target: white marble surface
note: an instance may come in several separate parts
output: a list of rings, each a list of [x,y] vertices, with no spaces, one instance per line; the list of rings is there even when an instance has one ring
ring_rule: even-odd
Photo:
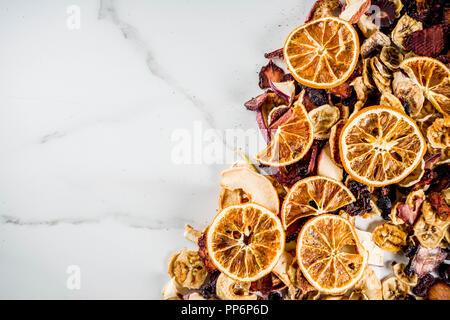
[[[263,53],[280,47],[290,30],[304,21],[312,1],[286,0],[281,4],[272,0],[220,1],[196,0],[144,0],[119,1],[69,0],[14,1],[0,0],[0,9],[0,159],[0,298],[125,299],[159,299],[162,286],[168,279],[166,272],[166,260],[175,250],[191,245],[183,237],[182,229],[186,222],[202,229],[215,214],[219,187],[219,173],[226,165],[174,164],[171,154],[173,147],[172,134],[177,128],[192,130],[195,123],[221,131],[230,128],[256,128],[254,113],[245,110],[241,103],[260,92],[257,86],[257,71],[266,62]],[[71,265],[80,266],[82,288],[73,291],[67,288],[67,268]],[[66,10],[74,5],[80,9],[80,28],[72,30],[66,23],[71,16]]]

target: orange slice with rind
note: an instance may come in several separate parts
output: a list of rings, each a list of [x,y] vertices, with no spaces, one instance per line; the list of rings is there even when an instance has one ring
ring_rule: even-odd
[[[409,175],[420,163],[427,149],[425,140],[414,120],[398,109],[382,106],[372,106],[361,110],[352,117],[343,128],[340,137],[340,154],[342,163],[346,171],[353,179],[370,186],[379,187],[399,182]]]
[[[291,73],[298,82],[309,87],[325,89],[336,87],[346,81],[350,76],[357,65],[359,54],[359,39],[356,31],[350,23],[341,19],[334,17],[326,17],[314,20],[295,29],[290,33],[284,45],[283,52],[284,58]]]
[[[299,161],[309,150],[314,140],[313,129],[311,121],[305,108],[301,102],[302,99],[297,99],[292,108],[292,113],[290,117],[276,129],[271,142],[256,156],[256,160],[261,163],[270,166],[276,167],[285,166]],[[300,98],[304,95],[300,94]]]
[[[281,217],[284,228],[286,229],[294,222],[301,218],[313,215],[318,215],[324,213],[332,212],[356,200],[351,191],[340,182],[328,177],[320,176],[313,176],[301,180],[292,186],[283,203],[282,208]]]
[[[248,203],[228,207],[221,211],[215,218],[208,230],[207,237],[207,247],[210,257],[217,268],[229,277],[236,280],[247,282],[254,281],[263,277],[272,271],[284,250],[285,240],[285,235],[279,218],[273,213],[264,207],[253,203]]]
[[[302,228],[298,236],[297,251],[297,258],[300,269],[311,285],[321,292],[329,294],[338,294],[344,292],[354,286],[361,278],[367,265],[368,258],[368,254],[361,244],[357,236],[355,229],[350,222],[346,219],[337,215],[329,214],[323,214],[309,220]]]
[[[406,72],[412,81],[413,80],[423,91],[425,96],[438,111],[443,114],[446,123],[450,124],[450,71],[445,64],[435,59],[427,57],[413,57],[404,60],[400,65],[400,68]]]

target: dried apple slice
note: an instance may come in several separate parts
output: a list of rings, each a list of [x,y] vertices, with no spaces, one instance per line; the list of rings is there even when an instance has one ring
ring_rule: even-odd
[[[263,206],[272,212],[278,214],[280,205],[278,195],[271,182],[264,176],[246,167],[233,167],[222,172],[222,178],[220,183],[223,188],[233,191],[238,190],[242,190],[248,197],[249,202],[252,202]]]

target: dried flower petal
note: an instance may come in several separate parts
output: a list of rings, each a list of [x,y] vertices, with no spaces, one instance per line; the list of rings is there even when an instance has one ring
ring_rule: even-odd
[[[255,111],[261,108],[261,107],[266,101],[268,96],[268,92],[264,92],[264,93],[256,97],[255,97],[244,103],[244,105],[247,109],[251,111]]]
[[[445,251],[441,248],[437,247],[433,249],[429,249],[419,245],[419,246],[411,262],[410,269],[414,271],[418,276],[420,278],[433,271],[438,267],[441,262],[445,259],[447,255]]]
[[[408,35],[405,40],[405,46],[407,50],[410,50],[417,54],[422,56],[435,57],[443,50],[445,46],[446,38],[443,25],[432,26],[432,27],[421,30],[416,31]]]
[[[268,59],[277,58],[283,59],[283,48],[281,48],[276,50],[275,50],[271,52],[267,53],[264,54],[264,57]]]
[[[259,74],[259,86],[261,89],[265,89],[270,87],[268,80],[270,80],[273,82],[281,82],[283,77],[285,73],[284,72],[281,68],[274,64],[272,60],[271,59],[267,65],[262,67]]]

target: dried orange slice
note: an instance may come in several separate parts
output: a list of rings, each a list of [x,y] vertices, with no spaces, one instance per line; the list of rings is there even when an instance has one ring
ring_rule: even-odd
[[[291,73],[298,82],[309,87],[326,89],[335,87],[346,81],[352,73],[358,61],[359,51],[359,39],[356,31],[349,22],[333,17],[324,17],[305,24],[293,30],[290,34],[285,42],[283,50],[284,58]]]
[[[389,107],[381,106],[373,106],[364,109],[355,114],[347,123],[342,130],[340,138],[340,152],[342,163],[347,173],[351,175],[355,180],[370,186],[378,187],[399,182],[409,175],[420,163],[427,149],[425,141],[418,127],[414,121],[400,110]]]
[[[313,218],[306,223],[302,228],[299,234],[297,246],[297,256],[299,266],[303,274],[316,289],[324,293],[333,294],[341,293],[354,286],[361,278],[367,265],[368,254],[361,244],[357,236],[355,229],[348,220],[337,215],[328,214],[324,214]]]
[[[400,64],[400,68],[404,70],[408,75],[423,91],[425,96],[433,105],[437,110],[443,114],[446,119],[446,123],[450,123],[450,70],[441,62],[435,59],[427,57],[414,57],[405,60]]]
[[[256,156],[256,160],[263,164],[276,167],[289,165],[298,161],[307,153],[312,144],[314,139],[313,132],[313,127],[311,121],[305,108],[301,102],[301,98],[296,100],[292,109],[292,113],[288,120],[279,126],[276,130],[271,141],[264,150],[263,150]],[[304,96],[300,93],[300,97]]]
[[[350,190],[341,183],[331,178],[322,176],[312,176],[299,181],[293,186],[292,186],[283,203],[281,217],[284,228],[287,229],[292,223],[301,218],[308,216],[321,214],[334,211],[356,200]]]
[[[267,209],[259,205],[252,203],[247,204],[231,206],[224,209],[216,216],[207,233],[207,244],[208,252],[213,262],[219,270],[231,278],[240,281],[254,281],[268,274],[273,269],[284,250],[285,238],[284,232],[280,221],[276,215]]]

